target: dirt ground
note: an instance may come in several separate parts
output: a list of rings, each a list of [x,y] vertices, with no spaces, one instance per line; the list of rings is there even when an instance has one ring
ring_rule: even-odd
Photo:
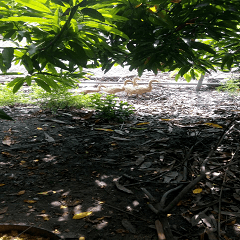
[[[239,183],[239,158],[234,154],[239,145],[239,110],[235,97],[221,94],[205,88],[199,94],[192,88],[167,88],[157,87],[146,97],[121,97],[136,107],[136,114],[125,123],[110,122],[96,118],[94,113],[90,118],[87,111],[74,109],[60,110],[54,114],[50,111],[31,106],[15,106],[3,108],[15,121],[0,121],[1,152],[0,157],[0,224],[21,224],[44,228],[66,239],[78,239],[83,236],[87,240],[153,239],[158,239],[155,221],[160,217],[150,209],[149,205],[157,207],[158,203],[167,191],[179,186],[180,188],[169,193],[164,203],[165,207],[178,195],[181,189],[199,176],[202,163],[217,144],[222,135],[226,135],[206,166],[211,173],[195,185],[168,213],[168,220],[173,236],[177,239],[216,239],[239,239],[240,234]],[[229,131],[225,132],[228,126],[235,117],[234,125]],[[185,175],[183,163],[187,163],[187,172]],[[222,238],[216,238],[220,232]]]

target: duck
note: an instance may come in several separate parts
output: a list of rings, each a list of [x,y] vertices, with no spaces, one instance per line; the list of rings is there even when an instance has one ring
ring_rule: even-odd
[[[138,86],[137,80],[141,80],[140,79],[136,77],[134,78],[132,79],[134,80],[126,80],[125,83],[130,82],[134,83],[133,84],[132,86],[126,86],[126,84],[124,84],[124,91],[128,94],[126,95],[130,95],[137,94],[137,93],[136,91],[139,85]]]
[[[97,88],[94,88],[84,89],[81,91],[80,92],[80,93],[89,94],[87,93],[100,92],[101,91],[101,87],[104,85],[99,84]]]
[[[107,87],[103,85],[101,86],[105,88],[101,90],[103,90],[103,91],[108,93],[110,94],[114,94],[118,92],[124,91],[127,83],[130,82],[132,82],[134,85],[134,82],[132,80],[129,79],[125,80],[124,85],[125,86],[119,87],[121,86],[107,88]]]
[[[150,80],[148,84],[148,86],[139,87],[135,88],[137,89],[135,90],[137,95],[141,95],[148,92],[151,92],[153,87],[152,88],[152,83],[155,82],[160,82],[157,80]]]

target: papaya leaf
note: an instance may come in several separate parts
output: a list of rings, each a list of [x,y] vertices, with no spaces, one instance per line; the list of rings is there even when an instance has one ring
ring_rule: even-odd
[[[2,110],[0,108],[0,119],[10,120],[14,120]]]
[[[84,8],[80,10],[82,11],[81,12],[85,15],[87,15],[95,19],[97,19],[103,22],[105,21],[105,19],[101,13],[96,10],[92,8]]]
[[[2,51],[3,62],[7,69],[9,69],[11,66],[12,61],[14,57],[14,49],[11,47],[6,47],[8,48],[4,48],[3,53]]]
[[[51,88],[49,86],[46,82],[41,80],[42,79],[37,78],[33,79],[37,82],[36,83],[46,91],[49,92],[51,92]]]
[[[22,62],[29,74],[32,74],[33,72],[33,64],[31,58],[27,55],[23,55],[22,60]]]
[[[221,70],[222,68],[222,71],[225,65],[230,59],[232,56],[232,54],[228,53],[222,58]]]
[[[16,93],[22,86],[24,82],[24,77],[23,79],[19,81],[14,85],[13,89],[13,93]]]
[[[210,53],[215,54],[217,53],[210,47],[210,46],[200,42],[195,42],[191,41],[190,44],[191,47],[195,49],[203,50]]]
[[[22,4],[27,7],[28,7],[37,11],[51,13],[51,11],[47,6],[43,4],[38,1],[32,0],[14,0],[17,2]]]

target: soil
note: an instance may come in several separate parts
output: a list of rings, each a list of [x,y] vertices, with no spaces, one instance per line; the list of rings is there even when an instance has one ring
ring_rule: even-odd
[[[2,139],[0,161],[0,224],[20,224],[43,228],[67,239],[77,239],[84,237],[88,240],[158,239],[155,222],[160,217],[149,208],[149,204],[156,205],[150,195],[158,202],[167,191],[174,188],[180,184],[185,186],[199,175],[201,163],[217,143],[228,125],[239,113],[238,98],[206,88],[197,93],[193,87],[168,87],[156,86],[152,92],[143,97],[127,97],[123,94],[119,94],[120,99],[131,103],[136,109],[134,116],[124,123],[112,122],[97,118],[95,114],[83,109],[69,109],[59,110],[55,113],[32,106],[13,106],[3,108],[15,121],[1,121],[0,139]],[[215,175],[201,181],[185,194],[184,198],[169,212],[168,219],[172,233],[176,239],[212,239],[209,231],[217,237],[218,207],[221,202],[221,236],[239,240],[238,228],[240,212],[238,208],[239,199],[238,195],[239,173],[237,163],[228,167],[228,175],[223,168],[218,168]],[[239,143],[239,121],[236,120],[235,130],[230,131],[212,157],[207,168],[211,169],[227,164]],[[180,190],[168,194],[165,206],[176,197]],[[184,178],[183,164],[188,158],[187,179]],[[91,214],[81,218],[80,213]],[[150,194],[145,194],[146,189]],[[81,219],[73,219],[74,216]]]

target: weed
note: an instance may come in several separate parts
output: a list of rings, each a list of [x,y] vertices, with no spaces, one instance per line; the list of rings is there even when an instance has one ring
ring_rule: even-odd
[[[232,95],[237,94],[239,94],[240,89],[239,85],[240,81],[240,79],[229,79],[226,83],[219,87],[217,87],[217,90],[220,91],[226,91]]]
[[[119,101],[115,95],[104,95],[99,93],[91,94],[76,94],[73,92],[69,92],[70,88],[65,86],[59,85],[59,87],[53,90],[49,93],[44,90],[36,84],[32,84],[27,93],[20,89],[17,93],[13,94],[11,86],[11,88],[4,85],[0,85],[0,106],[6,106],[18,104],[34,104],[39,106],[44,109],[49,109],[55,112],[59,109],[64,109],[72,107],[80,109],[85,108],[96,109],[97,117],[108,120],[116,120],[121,122],[127,119],[133,114],[134,110],[133,106],[128,104],[127,102]]]

